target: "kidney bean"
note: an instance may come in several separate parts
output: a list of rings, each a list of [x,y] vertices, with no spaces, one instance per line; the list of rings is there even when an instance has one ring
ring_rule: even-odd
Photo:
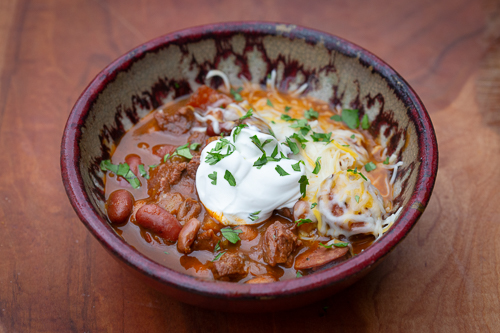
[[[319,247],[313,250],[312,249],[308,250],[296,257],[294,266],[296,270],[301,269],[307,269],[324,265],[330,262],[343,256],[347,253],[349,249],[348,247],[340,248],[333,247],[329,249],[321,247]]]
[[[182,227],[178,220],[171,214],[162,208],[154,204],[146,204],[139,209],[136,214],[136,222],[141,226],[154,232],[166,240],[173,242],[177,241],[180,232]]]
[[[130,154],[126,156],[125,161],[129,166],[131,171],[138,177],[138,167],[141,163],[142,164],[140,156],[139,156],[135,154]]]
[[[195,218],[192,218],[185,224],[179,234],[177,246],[179,252],[187,254],[192,252],[191,246],[194,241],[197,234],[201,226],[201,222]]]
[[[133,207],[134,203],[134,199],[131,193],[124,189],[120,189],[115,191],[111,193],[107,201],[107,207],[108,217],[112,223],[117,224],[123,224],[127,222],[129,217],[132,212]]]

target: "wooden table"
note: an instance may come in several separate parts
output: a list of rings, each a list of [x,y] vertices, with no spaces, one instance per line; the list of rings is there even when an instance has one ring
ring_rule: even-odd
[[[379,0],[375,1],[344,0],[306,1],[285,0],[263,1],[126,1],[2,0],[0,4],[0,224],[0,332],[313,332],[350,331],[417,332],[500,331],[500,43],[500,4],[494,1]],[[61,182],[59,160],[60,142],[65,122],[74,102],[90,80],[108,63],[137,45],[162,34],[191,26],[214,22],[235,20],[263,20],[288,22],[315,28],[341,36],[370,50],[392,65],[415,89],[428,109],[436,129],[440,151],[439,174],[430,204],[415,228],[381,265],[360,282],[325,301],[292,311],[252,315],[220,313],[182,304],[147,287],[125,272],[85,229],[70,206]]]

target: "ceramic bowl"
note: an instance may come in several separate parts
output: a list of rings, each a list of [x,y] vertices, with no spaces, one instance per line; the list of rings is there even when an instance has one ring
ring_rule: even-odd
[[[70,201],[80,219],[98,241],[121,263],[151,286],[183,302],[217,310],[238,311],[267,311],[297,307],[325,298],[357,281],[371,270],[408,234],[423,212],[429,200],[437,174],[438,152],[435,134],[429,116],[417,95],[404,79],[389,66],[371,53],[341,38],[325,33],[293,25],[258,22],[209,24],[168,34],[143,44],[117,59],[98,74],[81,95],[70,114],[62,139],[61,158],[62,178]],[[283,90],[292,89],[308,82],[306,94],[327,101],[332,105],[359,110],[361,115],[367,114],[371,123],[370,132],[387,146],[389,154],[395,153],[404,164],[398,171],[394,186],[395,196],[394,212],[402,206],[402,212],[392,228],[364,252],[334,267],[300,278],[266,284],[243,284],[203,280],[174,271],[149,259],[129,245],[113,231],[106,218],[103,173],[99,167],[101,160],[109,158],[111,145],[150,111],[173,99],[190,93],[205,82],[205,76],[210,69],[218,69],[228,74],[232,84],[240,85],[244,79],[264,85],[267,76],[274,68],[277,73],[277,86]],[[223,83],[213,78],[209,83],[215,88]]]

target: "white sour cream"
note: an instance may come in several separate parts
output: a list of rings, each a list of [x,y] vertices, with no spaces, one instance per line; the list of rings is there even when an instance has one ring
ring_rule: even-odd
[[[296,171],[291,167],[298,162],[292,159],[282,159],[278,162],[274,161],[268,162],[259,169],[253,165],[264,153],[252,142],[251,137],[256,135],[261,143],[272,140],[263,147],[267,156],[271,156],[277,146],[278,152],[276,158],[280,158],[282,153],[287,157],[291,152],[289,148],[270,135],[259,132],[256,127],[251,126],[243,129],[236,137],[236,142],[232,141],[235,128],[229,137],[225,137],[235,148],[233,153],[212,165],[206,162],[206,158],[220,140],[212,142],[204,148],[201,154],[200,163],[196,176],[196,185],[199,197],[201,201],[212,216],[225,225],[240,225],[260,223],[270,217],[274,209],[292,208],[297,201],[301,197],[299,180],[305,173],[304,167],[300,163],[300,171]],[[232,174],[237,185],[232,187],[225,178],[226,170]],[[276,169],[277,164],[290,175],[281,176]],[[216,172],[216,185],[212,185],[213,179],[208,177]],[[226,145],[221,151],[225,154],[228,149]]]

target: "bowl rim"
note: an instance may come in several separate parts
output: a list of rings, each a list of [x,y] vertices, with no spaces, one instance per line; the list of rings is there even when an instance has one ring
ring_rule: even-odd
[[[427,205],[432,192],[437,174],[438,162],[438,149],[434,129],[427,111],[418,96],[405,80],[390,66],[370,52],[353,43],[334,35],[313,29],[285,23],[276,23],[257,21],[228,22],[203,25],[172,32],[143,43],[115,60],[101,71],[89,84],[77,100],[68,118],[62,139],[60,160],[63,183],[71,204],[81,221],[103,246],[123,262],[143,274],[163,284],[172,288],[214,298],[235,299],[263,299],[287,297],[312,291],[317,291],[338,283],[353,275],[357,275],[374,265],[392,250],[405,237],[415,224]],[[171,44],[180,44],[198,39],[204,36],[226,36],[237,33],[251,33],[283,36],[293,39],[303,39],[309,43],[323,43],[329,50],[333,49],[347,56],[358,58],[362,65],[372,67],[372,71],[379,73],[407,107],[407,114],[415,126],[419,150],[420,165],[413,194],[401,213],[396,224],[378,241],[373,244],[361,254],[329,269],[299,278],[265,284],[243,284],[228,282],[204,280],[175,271],[148,258],[130,246],[115,233],[109,225],[95,210],[85,190],[83,181],[79,171],[79,141],[82,135],[82,128],[91,108],[106,85],[115,80],[118,73],[128,70],[135,62],[151,52],[155,52]]]

